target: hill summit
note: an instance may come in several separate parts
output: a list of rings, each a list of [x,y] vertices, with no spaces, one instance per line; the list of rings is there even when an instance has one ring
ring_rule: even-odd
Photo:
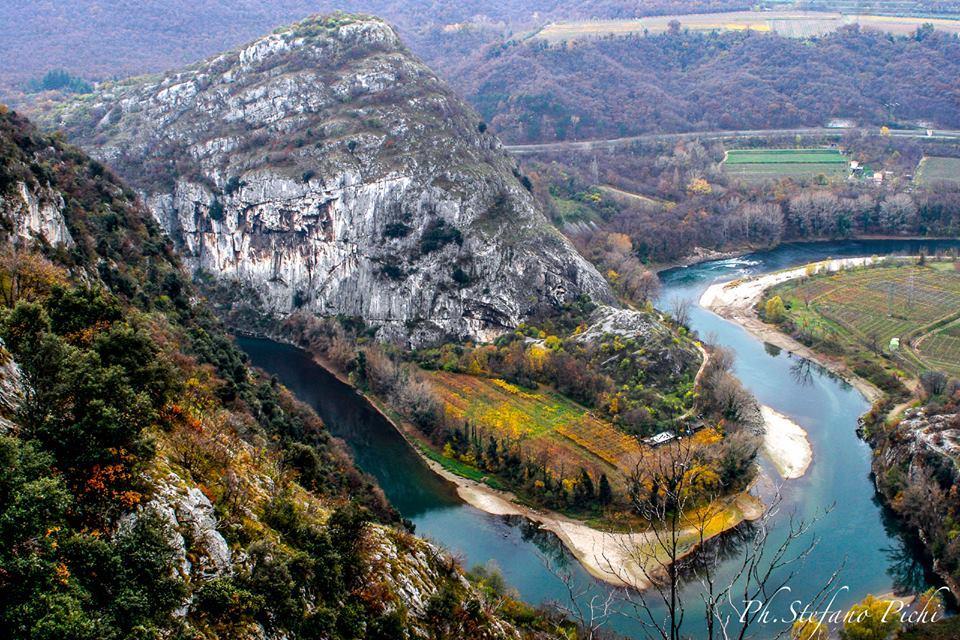
[[[98,158],[110,164],[138,189],[193,271],[233,290],[233,301],[281,317],[297,310],[362,318],[382,338],[420,344],[449,337],[489,339],[514,326],[543,305],[558,304],[585,294],[600,303],[613,300],[605,281],[548,222],[525,187],[528,183],[480,118],[404,47],[392,28],[377,18],[337,14],[306,19],[235,50],[159,78],[142,78],[107,86],[58,110],[54,123]]]

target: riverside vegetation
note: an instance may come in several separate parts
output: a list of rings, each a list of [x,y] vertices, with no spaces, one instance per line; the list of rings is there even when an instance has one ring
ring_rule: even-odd
[[[431,458],[458,474],[511,490],[532,504],[622,526],[636,516],[633,505],[644,489],[636,483],[637,470],[654,451],[637,438],[661,431],[679,432],[702,427],[690,491],[702,500],[743,490],[752,478],[758,443],[754,431],[759,428],[757,406],[730,373],[731,360],[718,351],[703,370],[701,388],[694,392],[693,381],[701,356],[686,340],[646,320],[650,334],[626,336],[588,326],[592,305],[582,301],[559,316],[522,326],[493,344],[450,344],[409,354],[362,340],[362,326],[297,314],[288,319],[283,332],[351,378],[355,384],[383,400],[398,419],[415,425]],[[626,311],[632,323],[644,322],[643,314]]]

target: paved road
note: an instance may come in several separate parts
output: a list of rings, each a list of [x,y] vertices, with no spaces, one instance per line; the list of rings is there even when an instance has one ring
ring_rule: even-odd
[[[852,129],[821,128],[770,129],[764,130],[716,131],[680,133],[667,133],[649,134],[611,139],[516,145],[504,145],[507,151],[516,155],[527,155],[555,151],[578,151],[601,150],[611,151],[619,147],[638,142],[680,141],[693,139],[710,140],[717,140],[741,138],[766,138],[790,136],[819,137],[831,137],[840,138],[848,132],[857,131],[861,133],[879,135],[881,131],[876,127]],[[890,130],[890,136],[897,138],[912,138],[930,140],[960,140],[960,130],[933,130],[929,136],[926,130]]]

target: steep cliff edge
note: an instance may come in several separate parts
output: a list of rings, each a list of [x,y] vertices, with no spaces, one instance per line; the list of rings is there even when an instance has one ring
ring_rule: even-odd
[[[338,14],[308,19],[238,49],[166,76],[122,82],[42,117],[48,125],[62,126],[73,140],[118,171],[142,193],[151,210],[177,244],[189,268],[225,283],[236,283],[266,311],[282,317],[299,308],[323,315],[355,316],[380,329],[378,337],[420,344],[450,336],[490,339],[544,305],[556,304],[584,294],[601,303],[614,300],[604,280],[546,220],[525,187],[521,174],[477,116],[403,46],[390,26],[375,18]]]

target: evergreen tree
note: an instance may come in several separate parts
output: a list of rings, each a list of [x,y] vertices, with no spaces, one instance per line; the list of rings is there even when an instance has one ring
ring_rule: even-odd
[[[486,452],[486,457],[488,465],[494,469],[499,467],[499,456],[497,442],[493,436],[490,436]]]
[[[595,497],[594,483],[585,469],[581,468],[579,476],[574,486],[573,492],[574,502],[579,508],[588,507]]]
[[[612,489],[608,480],[606,474],[601,474],[599,481],[598,498],[600,504],[605,506],[610,504],[613,499]]]

